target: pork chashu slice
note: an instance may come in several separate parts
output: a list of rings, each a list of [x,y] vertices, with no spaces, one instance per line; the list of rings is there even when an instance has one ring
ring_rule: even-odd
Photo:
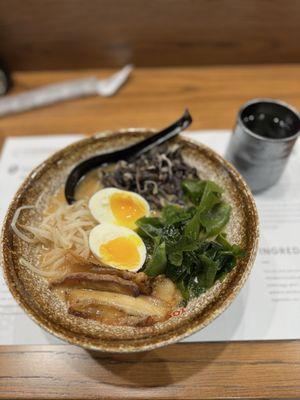
[[[144,272],[132,272],[102,265],[95,262],[87,261],[81,257],[72,255],[66,259],[66,273],[50,282],[50,288],[61,287],[86,288],[91,289],[112,291],[135,296],[142,294],[148,295],[152,293],[151,280]]]
[[[157,320],[162,320],[166,318],[170,310],[170,306],[165,302],[150,296],[144,296],[144,295],[134,298],[123,294],[100,291],[80,289],[76,289],[70,291],[67,295],[67,299],[69,311],[82,310],[91,306],[106,306],[114,308],[129,315],[144,317],[153,317]]]
[[[91,289],[101,291],[113,292],[135,297],[139,296],[142,293],[139,286],[134,281],[121,278],[119,276],[101,273],[82,272],[78,272],[69,274],[59,279],[53,280],[49,285],[51,289],[57,288],[70,289]]]

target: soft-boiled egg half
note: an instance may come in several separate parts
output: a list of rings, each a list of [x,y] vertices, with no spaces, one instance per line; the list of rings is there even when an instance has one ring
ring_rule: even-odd
[[[94,218],[101,223],[109,223],[134,229],[136,229],[136,225],[135,223],[139,218],[150,215],[150,208],[148,202],[143,197],[136,193],[113,188],[105,188],[95,193],[89,200],[89,208]]]
[[[144,264],[146,257],[146,248],[144,243],[137,233],[128,228],[107,223],[102,223],[104,224],[98,225],[91,230],[89,237],[89,247],[96,258],[106,265],[120,269],[132,271],[138,271]]]

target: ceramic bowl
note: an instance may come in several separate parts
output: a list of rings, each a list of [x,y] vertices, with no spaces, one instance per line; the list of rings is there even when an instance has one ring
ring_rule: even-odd
[[[225,190],[224,198],[232,205],[232,214],[227,229],[229,240],[243,247],[248,255],[241,260],[222,282],[218,282],[209,290],[198,298],[193,300],[184,308],[178,310],[167,321],[148,327],[120,327],[103,325],[98,322],[79,318],[68,314],[65,304],[50,292],[44,279],[22,266],[19,261],[20,255],[24,256],[35,266],[38,262],[38,252],[37,248],[20,240],[11,230],[11,222],[17,208],[23,205],[35,204],[39,198],[39,212],[43,209],[59,187],[63,185],[70,170],[79,162],[94,155],[121,148],[142,139],[154,131],[143,129],[130,129],[116,132],[99,134],[79,141],[54,154],[32,171],[19,189],[10,205],[4,222],[2,236],[2,248],[4,275],[9,289],[18,303],[33,320],[43,328],[63,340],[86,348],[110,352],[131,352],[148,350],[176,342],[205,327],[227,308],[236,296],[247,279],[255,258],[258,244],[258,216],[254,200],[248,187],[234,167],[209,148],[192,140],[179,136],[175,141],[181,146],[183,155],[186,162],[197,169],[200,177],[204,179],[210,179],[221,185]],[[36,222],[37,214],[34,210],[24,210],[21,216],[21,223]]]

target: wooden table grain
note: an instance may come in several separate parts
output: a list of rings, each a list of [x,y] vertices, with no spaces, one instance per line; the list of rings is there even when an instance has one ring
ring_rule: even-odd
[[[53,399],[78,398],[92,399],[99,398],[120,399],[168,399],[283,398],[300,398],[300,341],[238,342],[178,344],[150,352],[127,355],[114,355],[89,351],[68,345],[30,346],[0,346],[0,399],[24,398]],[[11,135],[29,135],[75,133],[92,133],[103,130],[137,126],[162,127],[178,117],[185,107],[189,107],[194,118],[193,129],[229,128],[233,126],[237,110],[243,102],[255,97],[268,97],[279,98],[300,108],[300,65],[233,67],[136,69],[129,82],[116,97],[106,99],[94,97],[73,101],[26,113],[0,118],[0,138]],[[104,69],[101,73],[94,71],[58,72],[24,72],[15,74],[15,92],[35,87],[44,84],[94,74],[105,76],[113,71]]]

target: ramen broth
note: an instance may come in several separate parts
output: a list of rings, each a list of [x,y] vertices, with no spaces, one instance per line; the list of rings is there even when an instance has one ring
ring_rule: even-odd
[[[196,170],[184,164],[178,152],[167,155],[161,153],[157,160],[150,157],[149,163],[145,161],[137,166],[121,162],[93,170],[84,176],[78,184],[75,191],[75,202],[70,205],[66,202],[64,185],[53,195],[41,217],[38,225],[28,226],[27,230],[41,249],[40,256],[40,272],[48,281],[50,291],[65,303],[68,314],[78,318],[91,319],[108,325],[147,326],[166,320],[182,301],[183,297],[179,288],[163,269],[160,273],[153,274],[151,268],[156,268],[155,263],[149,263],[153,247],[145,245],[145,238],[140,232],[110,220],[110,215],[120,211],[128,217],[135,214],[131,212],[143,201],[145,216],[161,218],[160,209],[163,203],[170,200],[170,194],[174,197],[173,188],[177,185],[175,200],[183,206],[181,182],[185,179],[196,179]],[[116,256],[130,254],[130,248],[110,247],[111,254],[108,262],[102,254],[103,243],[115,241],[119,237],[130,242],[139,257],[137,266],[130,270],[123,258],[116,267],[111,260],[120,260]],[[103,198],[99,197],[98,202],[91,201],[99,192]],[[148,253],[148,263],[145,268],[143,259]],[[167,192],[160,193],[159,189],[169,187]],[[154,262],[161,263],[164,257],[156,258]],[[109,201],[118,193],[118,201]],[[170,246],[165,249],[165,258],[170,250]],[[118,182],[119,177],[125,181]],[[34,270],[28,262],[28,267]],[[29,242],[33,240],[29,235]]]
[[[75,194],[75,198],[79,200],[88,199],[95,193],[102,188],[98,174],[98,170],[93,170],[83,177],[77,186]]]

